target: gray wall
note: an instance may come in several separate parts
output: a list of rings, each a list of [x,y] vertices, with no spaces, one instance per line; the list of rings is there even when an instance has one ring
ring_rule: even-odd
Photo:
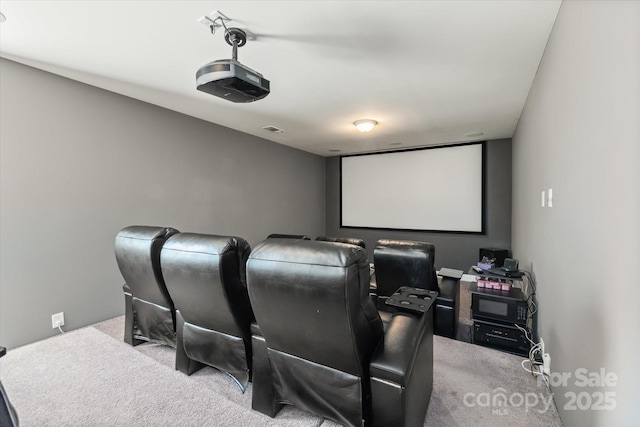
[[[272,232],[318,234],[324,233],[325,162],[322,158],[2,59],[0,63],[0,145],[1,152],[0,185],[0,345],[14,347],[59,333],[51,329],[51,314],[64,311],[68,330],[123,314],[122,279],[114,259],[113,240],[119,229],[132,224],[171,226],[183,231],[240,235],[255,245]]]
[[[414,240],[430,242],[436,246],[436,268],[444,267],[461,269],[466,272],[472,264],[478,262],[479,248],[499,248],[510,249],[511,245],[511,139],[492,140],[487,143],[486,160],[486,235],[478,235],[379,230],[348,228],[340,228],[340,157],[328,158],[326,166],[326,204],[327,208],[326,223],[326,231],[329,236],[357,237],[364,239],[369,253],[370,262],[373,260],[373,249],[378,239],[397,239]],[[424,191],[429,192],[429,185],[439,185],[436,183],[425,184]],[[451,171],[451,179],[455,179],[455,171]],[[464,209],[464,201],[461,201],[461,209]],[[406,197],[416,197],[414,194]]]
[[[640,2],[563,2],[513,140],[513,251],[523,267],[532,270],[537,280],[539,307],[539,331],[551,356],[551,371],[572,375],[564,385],[560,380],[552,390],[565,426],[638,426],[640,396],[638,312],[640,286],[635,276],[639,259],[640,135]],[[618,381],[613,387],[581,387],[575,372],[581,368],[600,377],[601,369],[617,375]],[[582,403],[588,407],[605,392],[614,393],[615,411],[571,408],[571,396],[583,392]],[[541,191],[553,188],[553,207],[541,207]],[[604,408],[614,405],[604,401]]]

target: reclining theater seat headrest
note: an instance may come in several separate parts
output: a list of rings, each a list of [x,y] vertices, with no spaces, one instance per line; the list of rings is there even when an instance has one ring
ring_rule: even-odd
[[[115,239],[115,254],[117,263],[124,279],[135,297],[159,305],[172,308],[173,304],[166,290],[160,267],[160,253],[163,245],[167,239],[175,234],[180,233],[176,229],[168,227],[138,226],[130,226],[120,230]]]
[[[256,318],[269,348],[361,377],[383,331],[382,322],[374,305],[369,296],[369,266],[365,250],[353,245],[304,240],[280,239],[267,239],[253,250],[247,265],[249,292]]]
[[[232,236],[224,236],[190,233],[181,233],[180,237],[172,239],[166,242],[164,248],[168,250],[197,253],[212,255],[221,255],[227,252],[232,252],[236,253],[241,281],[244,287],[246,287],[246,262],[251,252],[251,248],[248,242],[243,238]]]
[[[388,296],[392,294],[401,286],[421,288],[438,291],[438,284],[434,266],[435,246],[429,243],[413,241],[383,239],[378,241],[374,250],[374,261],[378,294],[382,296]]]

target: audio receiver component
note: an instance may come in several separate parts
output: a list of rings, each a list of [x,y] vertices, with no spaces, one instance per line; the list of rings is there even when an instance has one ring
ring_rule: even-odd
[[[473,343],[488,346],[500,349],[505,351],[524,356],[528,355],[530,349],[530,345],[524,334],[521,330],[514,326],[478,320],[474,320],[473,327]]]

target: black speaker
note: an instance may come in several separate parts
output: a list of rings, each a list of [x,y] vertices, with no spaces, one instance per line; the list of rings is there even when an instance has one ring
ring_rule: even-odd
[[[495,259],[495,267],[502,267],[504,263],[505,258],[509,258],[509,251],[506,249],[484,248],[480,248],[479,253],[479,261],[483,259],[483,257],[487,257],[489,259]]]

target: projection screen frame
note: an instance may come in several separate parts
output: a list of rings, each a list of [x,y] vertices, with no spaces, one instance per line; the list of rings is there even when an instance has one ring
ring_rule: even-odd
[[[486,141],[476,141],[478,142],[458,143],[405,149],[353,154],[340,156],[340,186],[339,190],[340,204],[340,229],[354,229],[410,232],[420,232],[448,234],[479,235],[486,235],[486,211],[487,207],[486,200],[486,177],[487,173],[486,168]],[[481,224],[481,231],[451,230],[425,229],[411,228],[381,227],[362,226],[344,225],[343,216],[343,158],[351,157],[390,154],[396,153],[450,148],[469,145],[481,145]]]

